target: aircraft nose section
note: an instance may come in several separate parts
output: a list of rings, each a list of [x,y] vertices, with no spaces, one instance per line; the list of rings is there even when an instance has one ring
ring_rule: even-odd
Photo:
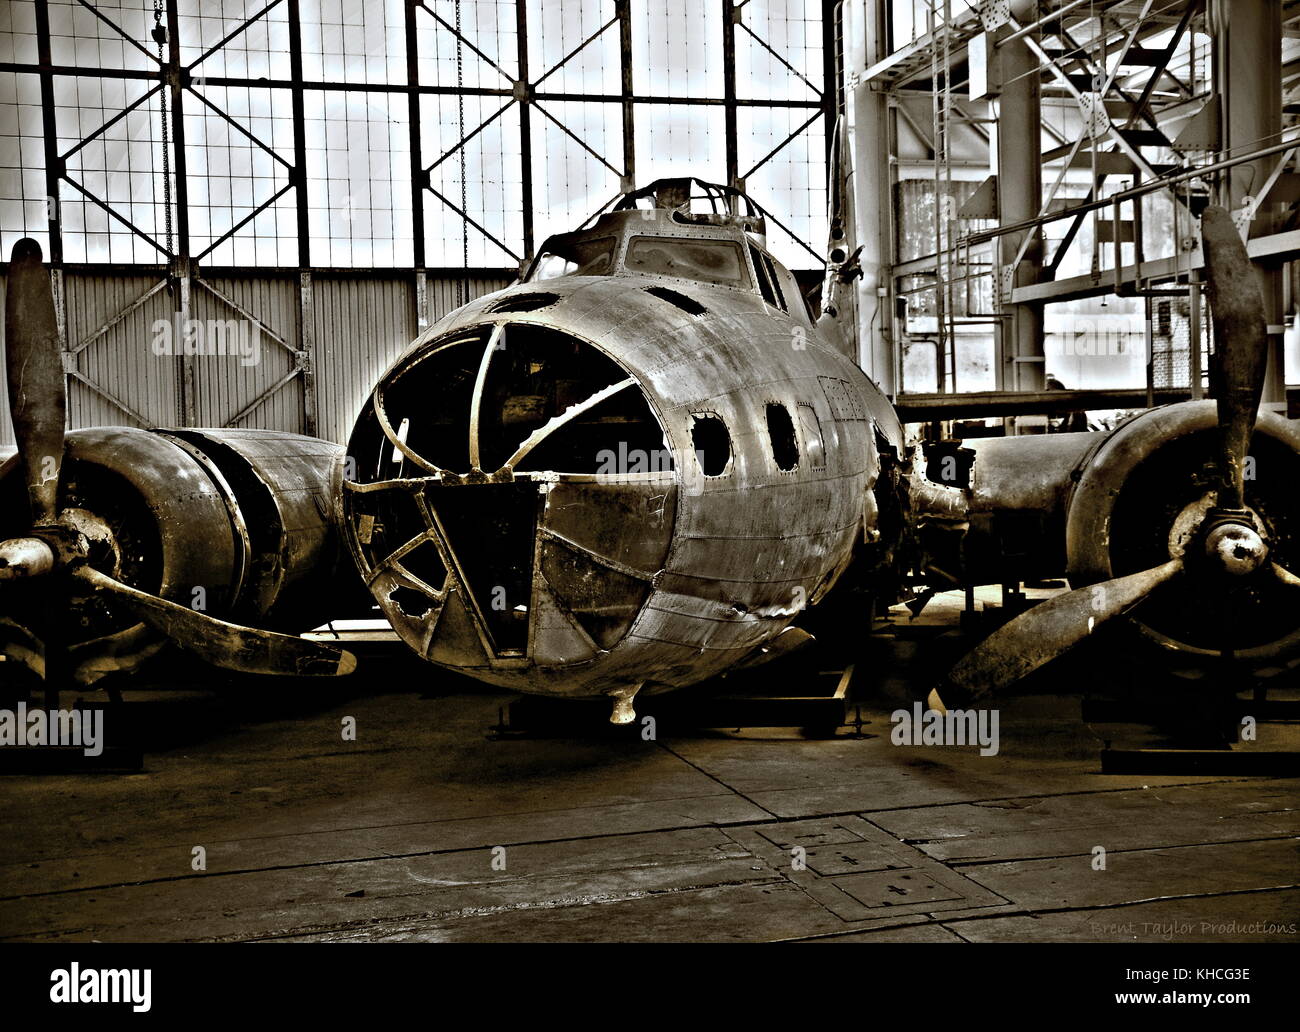
[[[677,490],[670,477],[660,477],[625,484],[560,481],[548,486],[538,529],[538,611],[533,645],[534,657],[541,664],[570,662],[583,653],[612,650],[627,634],[652,590],[654,576],[662,566],[670,549]],[[567,625],[577,627],[581,643],[569,640]]]
[[[557,329],[531,324],[497,324],[460,331],[413,350],[384,377],[364,409],[348,445],[355,473],[343,482],[344,530],[367,583],[390,623],[418,653],[435,662],[479,673],[586,663],[613,649],[626,636],[647,599],[670,546],[676,500],[676,475],[660,424],[638,382],[601,349]]]
[[[522,655],[527,651],[532,600],[538,501],[537,485],[525,481],[452,486],[427,484],[423,493],[437,537],[458,573],[463,599],[482,626],[491,647],[498,655]]]

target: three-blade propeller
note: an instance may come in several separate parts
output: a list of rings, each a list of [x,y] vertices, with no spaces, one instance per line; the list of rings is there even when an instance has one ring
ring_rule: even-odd
[[[1244,469],[1262,395],[1267,358],[1265,311],[1257,277],[1232,218],[1223,207],[1211,206],[1202,215],[1202,239],[1216,345],[1210,371],[1218,418],[1211,485],[1215,498],[1189,551],[1158,566],[1073,590],[1038,604],[1007,623],[959,661],[929,696],[931,708],[942,709],[946,701],[972,702],[1003,689],[1080,643],[1103,624],[1130,611],[1161,585],[1183,571],[1198,577],[1215,575],[1250,576],[1265,567],[1281,582],[1296,586],[1300,579],[1268,558],[1268,549],[1244,503]]]
[[[47,575],[62,577],[67,595],[101,593],[177,644],[218,667],[249,673],[295,676],[333,676],[352,672],[356,661],[351,653],[289,635],[234,625],[127,585],[92,566],[85,534],[59,512],[59,492],[64,453],[66,387],[50,276],[42,264],[40,245],[25,238],[13,246],[5,310],[6,378],[20,471],[27,490],[31,513],[29,534],[0,542],[0,581]]]

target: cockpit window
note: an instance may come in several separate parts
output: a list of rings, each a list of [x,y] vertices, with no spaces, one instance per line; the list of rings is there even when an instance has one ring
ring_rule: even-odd
[[[624,265],[629,272],[660,274],[733,287],[750,287],[749,276],[741,249],[733,241],[649,236],[636,236],[630,243]]]
[[[530,281],[544,280],[569,275],[604,275],[611,272],[617,237],[598,237],[560,243],[556,240],[551,241],[548,248],[541,253],[530,277]]]

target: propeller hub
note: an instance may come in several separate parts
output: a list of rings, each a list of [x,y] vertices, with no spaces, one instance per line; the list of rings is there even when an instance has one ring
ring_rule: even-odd
[[[82,508],[64,508],[60,514],[60,522],[69,532],[74,544],[75,554],[67,558],[74,562],[83,559],[112,576],[120,575],[120,554],[112,530],[105,521],[98,516]]]
[[[0,543],[0,580],[11,580],[41,575],[47,573],[53,568],[55,558],[53,550],[41,539],[33,537],[24,537],[6,540]]]
[[[1244,576],[1254,572],[1267,560],[1268,548],[1261,536],[1254,528],[1235,522],[1226,522],[1211,530],[1205,540],[1206,555],[1224,572],[1233,576]]]

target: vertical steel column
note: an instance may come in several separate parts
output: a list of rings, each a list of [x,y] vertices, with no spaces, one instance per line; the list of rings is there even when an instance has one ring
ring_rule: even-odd
[[[35,8],[38,50],[45,171],[46,215],[48,238],[48,263],[50,267],[60,347],[64,354],[65,374],[68,370],[66,296],[62,264],[64,259],[61,226],[60,182],[63,175],[63,162],[59,153],[53,82],[51,45],[48,0],[36,0]],[[9,255],[2,255],[0,260],[7,260]]]
[[[419,0],[405,0],[405,35],[407,79],[408,120],[412,216],[414,308],[417,335],[423,332],[430,323],[427,298],[425,221],[424,223],[424,177],[420,120],[421,95],[417,88],[419,81],[417,18]]]
[[[197,389],[195,379],[195,357],[182,345],[188,338],[190,311],[191,265],[188,214],[183,93],[188,81],[188,72],[182,68],[180,55],[178,1],[167,0],[168,62],[163,72],[170,95],[171,166],[175,182],[174,199],[176,208],[174,246],[171,274],[176,284],[175,311],[179,356],[178,407],[181,426],[194,426],[196,422]]]
[[[886,95],[862,77],[866,69],[887,55],[887,17],[883,0],[845,0],[842,7],[845,87],[844,161],[851,165],[852,198],[849,251],[861,245],[860,261],[863,273],[856,286],[859,364],[887,396],[894,397],[899,389],[893,330],[892,294],[890,290],[893,245],[891,179],[890,114]]]
[[[828,169],[830,168],[834,141],[835,124],[843,105],[843,84],[839,60],[837,26],[839,0],[823,0],[821,11],[823,64],[822,103],[824,136],[825,140],[824,156]]]
[[[291,109],[293,124],[294,156],[294,170],[298,259],[297,264],[300,271],[311,268],[309,209],[308,205],[305,144],[305,126],[300,6],[299,0],[288,0],[287,7],[290,54],[291,94]]]
[[[46,209],[49,239],[48,260],[51,265],[60,265],[63,260],[59,192],[59,184],[63,169],[59,153],[54,100],[48,0],[36,0],[35,8],[39,62],[41,70],[39,76],[41,95],[46,195]]]
[[[1204,395],[1202,380],[1203,373],[1202,358],[1202,327],[1201,284],[1192,281],[1189,285],[1189,332],[1190,386],[1192,400],[1201,400]]]
[[[723,73],[726,161],[726,177],[728,185],[736,189],[744,190],[744,184],[739,178],[735,27],[741,11],[732,0],[720,0],[723,23]],[[735,199],[729,199],[728,204],[735,210]]]
[[[999,221],[1004,224],[1036,216],[1042,203],[1040,123],[1040,86],[1038,57],[1019,39],[997,49],[1000,93],[995,133]],[[1034,237],[1012,279],[1010,271],[1024,238],[1025,233],[1005,234],[997,240],[995,280],[1001,311],[1010,317],[1001,320],[998,389],[1041,392],[1046,387],[1042,305],[1010,304],[1011,287],[1035,283],[1042,255],[1041,231],[1030,230]],[[1020,20],[1033,17],[1029,4],[1022,2],[1011,6]],[[1011,30],[1004,28],[1000,34],[1009,35]]]
[[[1222,145],[1229,156],[1274,143],[1281,131],[1281,0],[1212,0],[1212,29],[1214,40],[1215,87],[1221,106]],[[1269,325],[1269,358],[1264,390],[1265,402],[1284,402],[1283,262],[1257,262]],[[1222,184],[1222,203],[1234,211],[1265,182],[1278,158],[1271,157],[1228,169]],[[1278,204],[1260,204],[1249,232],[1252,237],[1278,231]]]
[[[294,167],[298,261],[298,346],[296,359],[303,385],[303,433],[312,436],[318,434],[318,409],[313,360],[314,341],[313,334],[310,228],[306,167],[304,102],[300,8],[300,0],[289,0],[287,8],[290,50],[291,88],[294,147]]]
[[[636,188],[635,150],[635,112],[632,97],[634,89],[633,82],[631,6],[630,0],[615,0],[615,10],[619,25],[621,60],[621,96],[623,151],[623,172],[621,188],[624,192],[630,192]]]
[[[518,79],[514,87],[514,94],[520,108],[520,150],[521,156],[523,257],[526,262],[534,256],[533,200],[531,120],[532,87],[529,79],[528,26],[526,0],[516,0],[516,14]]]

